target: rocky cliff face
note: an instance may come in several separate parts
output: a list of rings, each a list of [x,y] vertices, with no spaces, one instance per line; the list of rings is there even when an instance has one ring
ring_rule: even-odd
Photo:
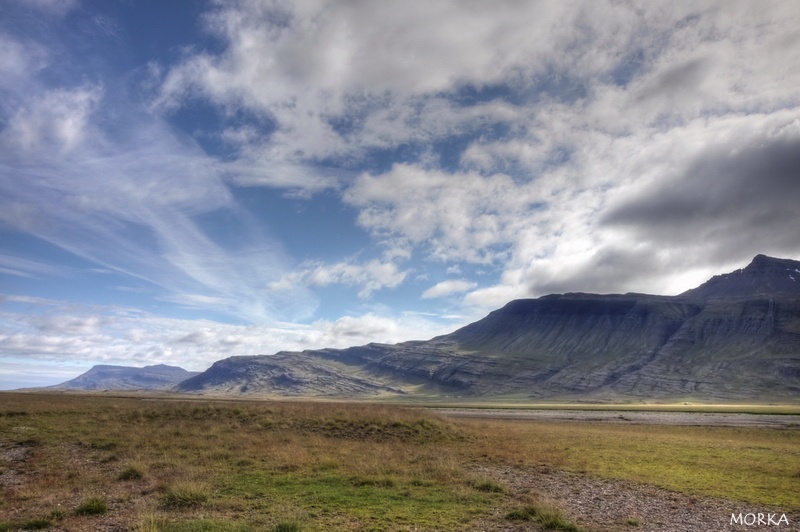
[[[329,349],[281,355],[279,373],[303,367],[306,381],[290,385],[288,393],[306,395],[324,393],[336,387],[316,385],[312,374],[329,383],[339,378],[349,393],[358,394],[398,388],[470,396],[504,396],[563,399],[615,399],[636,398],[730,400],[796,399],[800,394],[800,262],[759,256],[747,268],[717,277],[679,296],[566,294],[512,302],[476,322],[450,334],[423,342],[408,342],[395,345],[375,344],[339,350]],[[247,380],[249,386],[285,394],[288,387],[274,384],[275,371],[256,366]],[[367,384],[365,388],[349,384],[352,378]],[[237,390],[221,382],[213,386]],[[275,357],[250,357],[274,361]],[[235,367],[236,359],[227,359]]]

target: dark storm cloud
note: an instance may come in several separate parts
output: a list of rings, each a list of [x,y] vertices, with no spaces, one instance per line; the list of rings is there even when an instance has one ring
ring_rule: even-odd
[[[742,147],[730,146],[720,147],[699,157],[675,180],[657,183],[609,212],[602,221],[603,225],[632,228],[638,243],[666,244],[707,245],[709,250],[730,249],[729,256],[745,251],[749,254],[774,248],[800,245],[800,231],[793,230],[800,222],[800,137],[776,138],[763,134]]]
[[[586,258],[565,268],[531,268],[527,276],[528,293],[533,296],[569,292],[615,293],[631,291],[664,294],[683,292],[689,279],[695,271],[704,276],[744,266],[758,253],[784,257],[800,245],[800,165],[800,134],[793,119],[763,123],[756,117],[744,127],[727,127],[688,136],[710,145],[691,153],[691,143],[683,144],[685,164],[671,152],[667,159],[652,158],[651,165],[654,175],[647,184],[624,187],[610,193],[605,213],[599,216],[597,227],[604,236]],[[651,280],[671,277],[679,282],[655,284]],[[687,279],[679,280],[683,271]]]
[[[635,98],[639,100],[658,99],[666,99],[671,100],[688,91],[696,89],[702,82],[709,68],[706,59],[693,59],[670,67],[655,76],[636,93]]]
[[[658,256],[644,249],[631,249],[620,247],[609,247],[598,251],[594,256],[590,264],[586,264],[571,271],[569,276],[542,282],[533,275],[530,280],[529,287],[530,295],[556,294],[572,292],[603,293],[614,293],[625,292],[619,288],[628,285],[635,285],[637,281],[649,279],[656,274],[660,274],[666,271],[663,263]]]

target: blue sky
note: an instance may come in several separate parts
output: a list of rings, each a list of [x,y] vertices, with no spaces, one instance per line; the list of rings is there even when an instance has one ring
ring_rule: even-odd
[[[719,273],[742,267],[758,253],[800,260],[800,3],[794,1],[604,2],[308,1],[0,0],[0,389],[56,384],[100,363],[141,366],[163,362],[199,371],[226,356],[431,338],[473,321],[512,299],[572,291],[677,294]]]

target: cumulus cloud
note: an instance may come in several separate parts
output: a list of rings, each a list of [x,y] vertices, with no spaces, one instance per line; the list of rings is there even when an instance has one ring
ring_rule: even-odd
[[[348,261],[333,264],[311,263],[305,263],[276,282],[270,283],[269,288],[275,291],[290,289],[299,283],[309,286],[327,286],[335,284],[351,285],[359,287],[358,296],[363,299],[369,298],[372,293],[378,290],[397,287],[406,277],[407,273],[400,270],[395,263],[373,259],[364,263]]]
[[[20,151],[29,153],[53,150],[63,156],[81,143],[85,137],[89,116],[102,96],[102,89],[96,85],[68,90],[58,89],[49,91],[37,100],[30,102],[11,116],[0,137],[0,145],[6,153]]]
[[[362,207],[358,222],[378,236],[400,237],[414,244],[427,246],[431,256],[444,260],[464,260],[472,262],[490,262],[498,258],[498,252],[513,241],[512,221],[521,214],[542,207],[535,187],[519,186],[508,175],[498,174],[485,177],[474,173],[450,173],[425,169],[417,166],[398,164],[389,172],[375,176],[368,174],[361,174],[344,196],[346,202]]]
[[[433,139],[453,132],[446,126],[476,118],[477,110],[457,113],[441,95],[465,85],[481,87],[510,82],[529,83],[528,69],[542,67],[558,43],[568,44],[575,37],[563,30],[576,15],[567,5],[502,3],[490,6],[452,2],[410,4],[406,2],[367,3],[281,2],[265,4],[251,0],[220,4],[205,17],[207,29],[225,45],[222,54],[196,53],[166,73],[155,105],[168,109],[179,107],[188,98],[203,98],[226,108],[244,109],[256,116],[267,116],[277,124],[267,142],[260,141],[255,145],[268,152],[273,159],[290,161],[358,157],[366,149],[417,139],[421,132]],[[490,117],[501,109],[485,108]]]
[[[477,283],[464,280],[447,280],[439,283],[424,291],[421,297],[424,299],[429,299],[443,297],[455,294],[466,292],[476,287]]]
[[[352,181],[339,175],[344,201],[360,209],[358,221],[383,246],[393,242],[440,261],[504,264],[498,284],[469,293],[466,302],[495,302],[505,297],[535,295],[554,290],[666,290],[687,282],[686,269],[705,273],[711,261],[722,267],[734,259],[717,251],[702,259],[690,259],[713,238],[721,247],[732,245],[738,261],[755,246],[735,246],[754,234],[742,228],[750,223],[764,228],[773,196],[762,192],[739,221],[723,198],[748,194],[747,178],[712,179],[721,168],[701,169],[699,161],[717,161],[724,150],[744,147],[708,142],[731,121],[759,130],[761,122],[795,114],[800,102],[792,88],[799,82],[800,9],[794,3],[770,2],[767,7],[711,0],[694,4],[516,3],[473,4],[276,2],[268,5],[244,0],[216,6],[205,18],[208,31],[222,42],[222,52],[192,54],[165,74],[157,102],[164,108],[178,108],[188,97],[270,118],[276,126],[267,136],[238,136],[244,154],[259,153],[290,168],[332,160],[344,167],[369,160],[370,152],[408,146],[411,154],[387,170],[360,172]],[[716,220],[702,231],[686,232],[680,226],[701,221],[698,215],[676,217],[678,210],[710,210],[716,200]],[[785,255],[797,249],[797,242],[772,226],[772,237],[756,241]],[[303,275],[307,283],[352,280],[356,275],[323,268]],[[753,156],[750,174],[771,173],[764,157]],[[702,186],[719,192],[703,204]],[[771,218],[795,214],[786,205]],[[766,152],[753,147],[741,156]],[[724,187],[736,188],[737,193],[721,193]]]

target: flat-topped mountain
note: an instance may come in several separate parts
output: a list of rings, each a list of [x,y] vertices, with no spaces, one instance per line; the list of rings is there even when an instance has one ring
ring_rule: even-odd
[[[70,390],[169,390],[182,381],[198,374],[200,372],[191,372],[179,367],[160,364],[142,367],[135,367],[108,365],[96,365],[82,375],[51,388]]]
[[[178,391],[282,394],[287,393],[304,395],[337,394],[336,386],[320,387],[317,383],[338,374],[343,384],[352,380],[369,383],[366,391],[342,387],[342,395],[386,393],[399,389],[409,392],[463,396],[499,396],[518,399],[599,400],[652,399],[675,400],[795,400],[800,397],[800,262],[758,255],[745,269],[712,278],[701,286],[677,296],[659,296],[640,294],[608,295],[576,293],[513,301],[483,318],[452,333],[426,341],[407,342],[395,345],[373,344],[345,349],[326,349],[220,361],[205,372],[175,387]],[[305,384],[290,376],[301,369]],[[247,371],[237,371],[239,365],[247,365]]]

